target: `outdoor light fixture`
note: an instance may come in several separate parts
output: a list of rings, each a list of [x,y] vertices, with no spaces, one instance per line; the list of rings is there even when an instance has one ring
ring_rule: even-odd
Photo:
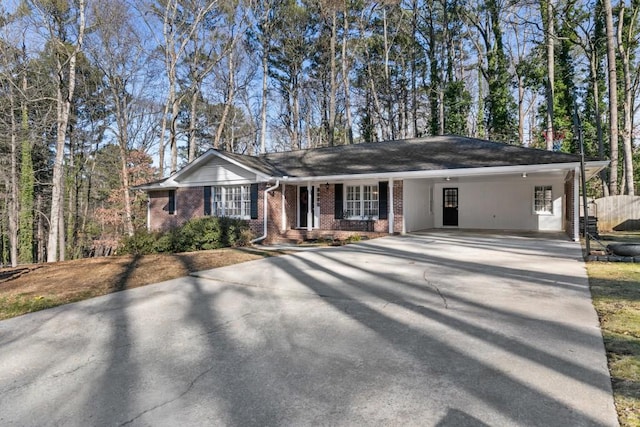
[[[527,173],[525,172],[523,172],[521,176],[523,177],[521,178],[527,178]]]
[[[446,181],[450,181],[452,179],[450,177],[446,177],[445,179]]]

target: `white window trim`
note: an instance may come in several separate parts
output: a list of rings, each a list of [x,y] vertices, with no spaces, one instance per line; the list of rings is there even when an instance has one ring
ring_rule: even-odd
[[[544,216],[554,216],[554,190],[553,185],[547,184],[541,185],[535,185],[533,188],[533,203],[532,210],[535,215]],[[541,187],[545,188],[549,187],[551,190],[551,206],[550,204],[551,209],[550,211],[544,210],[536,210],[536,189]]]
[[[344,183],[343,200],[343,204],[344,218],[342,219],[349,220],[359,221],[366,220],[379,220],[380,198],[380,190],[378,181],[372,181],[370,182],[348,183]],[[372,216],[370,217],[362,215],[358,216],[347,216],[348,190],[349,187],[360,187],[360,211],[364,213],[364,198],[363,200],[365,186],[373,186],[377,187],[378,191],[378,198],[377,202],[378,206],[378,215]]]
[[[225,217],[246,220],[251,219],[251,190],[250,185],[244,184],[238,185],[215,185],[211,186],[211,196],[210,200],[211,208],[211,215],[215,217]],[[226,212],[228,208],[226,204],[227,202],[227,191],[232,188],[240,188],[241,195],[240,204],[240,209],[248,202],[247,206],[248,206],[247,210],[244,215],[227,215]],[[216,210],[214,203],[216,202],[215,195],[217,190],[221,190],[220,199],[222,214],[220,215]],[[247,198],[246,200],[242,198],[242,194],[246,194]],[[242,188],[246,186],[246,192],[243,193]]]

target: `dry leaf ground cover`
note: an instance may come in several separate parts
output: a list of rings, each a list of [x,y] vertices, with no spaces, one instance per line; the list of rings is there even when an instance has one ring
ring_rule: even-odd
[[[174,254],[159,254],[139,256],[133,255],[86,259],[20,267],[13,269],[0,269],[0,320],[35,311],[106,294],[159,282],[187,275],[192,272],[215,268],[279,254],[275,252],[268,252],[245,248],[212,250]]]

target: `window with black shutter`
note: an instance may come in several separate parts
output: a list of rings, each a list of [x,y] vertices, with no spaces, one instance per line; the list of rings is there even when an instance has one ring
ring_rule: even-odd
[[[258,184],[251,184],[250,189],[250,215],[251,219],[258,219]]]
[[[169,190],[168,193],[168,212],[171,216],[175,214],[176,206],[176,191],[174,190]]]
[[[388,219],[388,182],[379,182],[379,208],[378,219]]]
[[[335,202],[334,207],[335,205],[334,219],[342,219],[344,215],[343,202],[343,184],[335,184]]]
[[[211,188],[210,186],[206,186],[205,188],[204,186],[204,215],[206,216],[210,216],[212,211],[211,208],[212,208],[211,197]]]

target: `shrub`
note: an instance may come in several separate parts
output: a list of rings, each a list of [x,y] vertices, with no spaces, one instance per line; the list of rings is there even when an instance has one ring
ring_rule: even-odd
[[[253,237],[246,221],[230,218],[204,217],[190,220],[182,226],[164,233],[149,232],[145,229],[139,230],[133,236],[123,238],[121,242],[120,253],[141,255],[154,253],[181,252],[215,249],[223,247],[248,245]]]
[[[121,241],[119,253],[128,254],[141,255],[161,252],[158,247],[158,243],[162,236],[161,233],[150,232],[145,229],[140,229],[135,231],[134,236],[125,236]]]

